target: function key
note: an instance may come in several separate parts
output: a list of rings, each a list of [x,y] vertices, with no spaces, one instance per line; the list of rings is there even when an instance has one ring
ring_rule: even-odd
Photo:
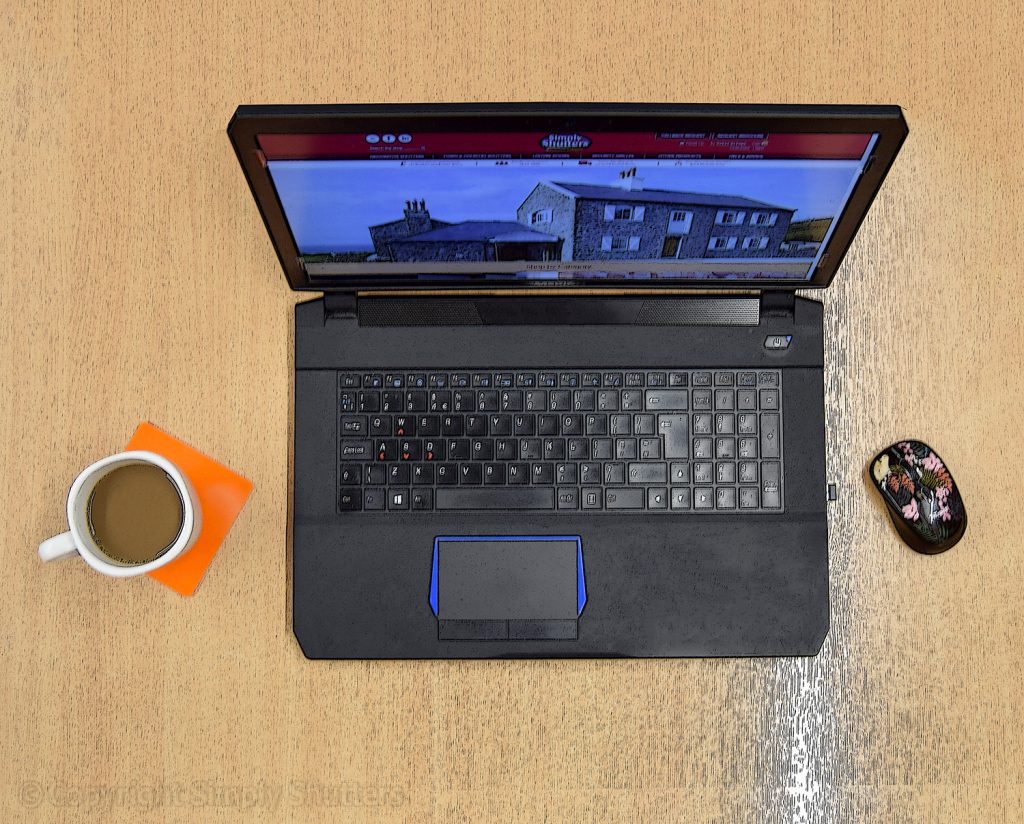
[[[404,388],[404,379],[402,375],[398,374],[386,374],[384,377],[385,388]]]
[[[684,387],[688,385],[688,375],[684,372],[671,372],[669,375],[669,385],[675,387]]]
[[[571,372],[563,372],[559,374],[559,383],[561,387],[574,388],[579,387],[579,373]]]
[[[383,376],[378,373],[365,375],[363,377],[363,386],[366,388],[373,388],[378,389],[383,387]]]
[[[767,371],[758,372],[758,385],[764,387],[777,387],[779,384],[779,375],[777,372]]]
[[[589,388],[601,386],[601,374],[596,372],[583,373],[582,381],[582,385]]]
[[[424,374],[407,374],[407,386],[411,389],[419,389],[426,388],[427,384],[427,376]]]
[[[536,384],[536,375],[533,373],[516,373],[516,385],[519,387],[533,388]]]
[[[647,385],[650,387],[664,387],[668,385],[666,373],[662,372],[649,372],[647,375]]]
[[[557,386],[557,377],[555,373],[547,372],[541,372],[538,376],[538,386],[549,388]]]
[[[615,388],[623,386],[623,377],[622,373],[613,373],[605,373],[603,377],[604,386]]]
[[[339,407],[342,412],[354,412],[356,409],[356,393],[353,392],[344,391],[340,393],[339,400]]]
[[[445,388],[448,384],[448,375],[444,373],[429,374],[429,386],[432,388]]]
[[[472,386],[480,388],[490,388],[492,385],[492,380],[490,374],[475,373],[472,377]]]
[[[692,385],[696,387],[710,387],[712,384],[712,376],[710,372],[693,372]]]
[[[625,375],[625,386],[630,387],[643,387],[645,384],[644,373],[640,372],[627,372]]]
[[[454,373],[451,377],[451,385],[455,388],[468,388],[470,385],[470,375],[467,373]]]
[[[346,373],[339,373],[339,386],[342,388],[358,388],[361,384],[360,376],[358,374]]]
[[[751,387],[756,386],[756,373],[752,372],[740,372],[737,377],[737,385],[741,387]]]
[[[720,371],[715,373],[715,384],[718,386],[733,386],[735,383],[735,374],[732,372]]]
[[[514,384],[514,378],[512,373],[499,373],[495,375],[495,386],[498,388],[511,388]]]

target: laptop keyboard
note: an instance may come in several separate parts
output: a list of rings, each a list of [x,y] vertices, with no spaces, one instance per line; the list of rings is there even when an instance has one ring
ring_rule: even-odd
[[[780,370],[508,370],[497,372],[343,372],[338,375],[339,436],[338,509],[344,512],[460,510],[541,510],[554,512],[755,513],[783,511],[782,388]]]

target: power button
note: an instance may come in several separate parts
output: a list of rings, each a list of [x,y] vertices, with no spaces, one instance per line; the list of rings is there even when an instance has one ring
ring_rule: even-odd
[[[788,348],[792,339],[792,335],[771,335],[765,338],[764,347],[769,350],[784,350]]]

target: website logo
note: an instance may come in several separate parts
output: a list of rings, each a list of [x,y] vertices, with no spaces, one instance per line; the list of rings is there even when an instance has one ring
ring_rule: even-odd
[[[551,133],[546,137],[541,139],[540,144],[545,150],[558,150],[579,149],[588,148],[591,144],[591,139],[578,133],[566,134],[561,134]]]

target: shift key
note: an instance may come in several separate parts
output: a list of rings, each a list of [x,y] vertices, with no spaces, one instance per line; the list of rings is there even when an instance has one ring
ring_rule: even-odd
[[[688,408],[688,389],[666,389],[662,390],[646,390],[646,411],[650,412],[679,410],[685,412]]]

